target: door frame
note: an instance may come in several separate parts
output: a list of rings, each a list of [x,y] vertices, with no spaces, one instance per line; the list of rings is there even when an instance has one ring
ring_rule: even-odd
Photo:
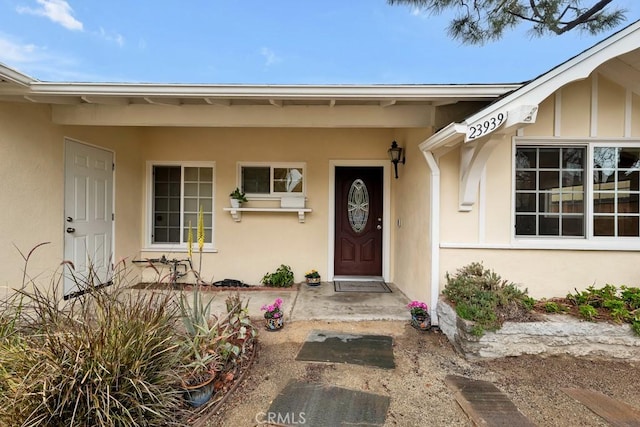
[[[61,221],[62,227],[62,250],[61,259],[65,261],[65,236],[66,220],[65,216],[66,196],[66,164],[67,142],[71,142],[84,145],[96,149],[112,153],[112,160],[114,165],[116,164],[116,151],[112,149],[65,136],[63,139],[63,150],[62,159],[63,167],[62,180],[63,198],[62,203],[63,205]],[[116,171],[114,166],[112,170],[112,212],[113,218],[111,226],[111,244],[112,260],[110,268],[110,274],[113,275],[113,268],[116,263],[116,245],[116,219],[115,215],[116,209]],[[61,289],[65,300],[69,298],[77,295],[77,293],[65,294],[64,277]]]
[[[390,282],[390,253],[391,231],[391,205],[390,196],[391,182],[390,178],[391,170],[391,164],[387,158],[383,160],[329,160],[328,223],[328,263],[327,270],[328,278],[331,282],[335,277],[334,271],[335,249],[335,177],[336,167],[381,167],[383,170],[383,212],[382,255],[382,277],[385,282]]]

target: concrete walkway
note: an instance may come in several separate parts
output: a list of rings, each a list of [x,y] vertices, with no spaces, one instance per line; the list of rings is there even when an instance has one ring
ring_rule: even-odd
[[[335,292],[333,282],[323,282],[318,286],[312,286],[302,283],[290,289],[248,290],[239,290],[242,299],[248,302],[249,312],[252,317],[261,317],[263,312],[259,309],[264,305],[272,304],[276,298],[280,298],[284,301],[282,307],[285,314],[285,321],[308,320],[351,321],[380,320],[408,320],[410,316],[406,306],[410,300],[393,284],[387,283],[392,293]],[[210,293],[213,297],[212,313],[226,312],[225,299],[236,291],[217,290]]]

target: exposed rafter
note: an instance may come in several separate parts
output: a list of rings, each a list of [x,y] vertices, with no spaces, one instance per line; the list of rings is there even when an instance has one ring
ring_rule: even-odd
[[[147,103],[155,105],[178,106],[182,104],[181,103],[180,99],[176,98],[159,98],[145,97],[143,98]]]
[[[86,103],[93,104],[116,105],[128,105],[129,103],[128,98],[117,97],[91,96],[82,96],[81,99]]]
[[[268,100],[271,105],[278,107],[282,107],[283,105],[283,101],[281,100],[270,99]]]
[[[205,96],[204,100],[207,104],[212,105],[227,107],[231,106],[231,101],[228,99],[222,99],[206,97]]]
[[[43,96],[25,95],[24,98],[34,103],[52,104],[73,105],[80,104],[80,99],[75,97],[53,96]]]
[[[386,100],[380,102],[380,106],[383,108],[389,107],[395,105],[397,101],[395,100]]]

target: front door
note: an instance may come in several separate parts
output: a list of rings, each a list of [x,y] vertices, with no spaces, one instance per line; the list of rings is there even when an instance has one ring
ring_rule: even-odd
[[[113,211],[113,153],[66,139],[65,143],[64,236],[64,259],[72,264],[65,266],[64,295],[67,296],[81,290],[85,284],[98,285],[106,283],[110,280],[112,255]]]
[[[335,241],[334,274],[338,276],[382,276],[383,174],[383,167],[336,167],[335,174]]]

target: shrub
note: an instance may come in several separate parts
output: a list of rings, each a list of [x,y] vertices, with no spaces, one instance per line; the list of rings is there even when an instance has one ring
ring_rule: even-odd
[[[289,287],[293,284],[294,280],[294,275],[290,267],[287,265],[282,264],[281,266],[277,268],[275,272],[271,273],[266,273],[261,280],[261,283],[266,286],[277,287]]]
[[[505,280],[491,270],[487,269],[480,263],[472,263],[461,268],[452,276],[448,272],[446,276],[447,284],[442,293],[456,306],[456,313],[462,318],[476,322],[472,334],[481,336],[485,330],[494,330],[500,327],[505,320],[521,320],[529,317],[529,312],[535,303],[533,299],[527,296],[527,291],[518,289],[516,285]]]
[[[591,321],[596,317],[598,313],[597,311],[592,305],[588,304],[583,304],[578,307],[580,315],[585,319]]]
[[[182,409],[182,399],[176,387],[178,378],[176,371],[181,355],[175,339],[175,304],[171,303],[168,295],[131,294],[118,284],[108,287],[94,287],[92,283],[78,284],[85,293],[64,303],[58,299],[59,282],[54,282],[45,292],[35,283],[24,286],[3,305],[0,315],[0,384],[0,425],[61,426],[129,426],[178,425],[176,414]]]

